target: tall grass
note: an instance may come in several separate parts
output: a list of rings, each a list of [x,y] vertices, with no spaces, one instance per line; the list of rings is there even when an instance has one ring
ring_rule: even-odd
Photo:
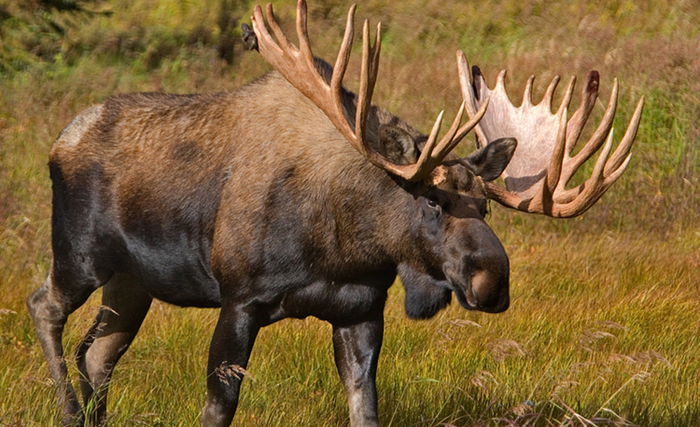
[[[479,2],[412,0],[401,2],[370,0],[360,3],[357,16],[382,21],[385,27],[381,70],[375,100],[425,131],[441,108],[454,113],[460,101],[453,51],[461,48],[484,72],[490,85],[499,69],[509,68],[508,87],[513,99],[518,99],[528,75],[536,73],[535,100],[555,74],[583,77],[589,69],[600,69],[603,104],[617,75],[622,90],[615,133],[620,136],[639,96],[648,99],[631,163],[626,173],[592,210],[577,219],[563,221],[516,213],[494,205],[488,221],[501,238],[511,259],[512,308],[500,316],[465,311],[455,304],[428,321],[412,322],[403,315],[403,290],[398,284],[392,288],[386,312],[386,331],[378,375],[381,422],[387,426],[559,426],[614,425],[673,426],[700,425],[700,196],[700,23],[700,13],[695,2],[543,2],[538,0]],[[259,56],[235,45],[233,65],[228,65],[217,52],[219,6],[169,0],[133,3],[115,0],[99,5],[114,13],[76,19],[61,38],[40,38],[46,56],[26,50],[0,78],[0,426],[40,426],[56,424],[59,414],[47,369],[23,300],[45,278],[50,260],[50,188],[46,160],[53,139],[75,114],[115,93],[154,90],[196,92],[232,89],[252,80],[268,69]],[[214,310],[182,309],[156,302],[133,346],[118,365],[111,387],[109,409],[111,425],[144,426],[196,426],[205,394],[206,352],[218,312]],[[314,319],[284,321],[262,330],[252,356],[235,425],[347,425],[347,407],[333,363],[330,326]],[[339,42],[348,1],[311,1],[310,30],[316,53],[331,60]],[[95,316],[100,292],[70,318],[64,337],[68,355],[72,353]],[[16,21],[9,30],[4,20],[0,25],[5,44],[19,50],[39,35]],[[286,28],[292,29],[293,1],[277,1],[276,12]],[[233,18],[246,22],[254,2],[237,2],[227,9]],[[347,77],[349,87],[356,87],[356,60]],[[6,1],[0,10],[15,11],[22,4]],[[68,359],[73,379],[78,378],[74,360]],[[598,105],[593,114],[600,118],[604,106]]]

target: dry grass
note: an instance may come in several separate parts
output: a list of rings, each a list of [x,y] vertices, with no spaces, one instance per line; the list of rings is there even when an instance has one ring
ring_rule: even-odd
[[[578,219],[563,221],[525,215],[494,206],[489,221],[506,246],[512,263],[512,309],[501,315],[466,312],[454,304],[430,321],[415,322],[405,319],[401,286],[392,287],[386,315],[386,337],[379,368],[380,412],[384,426],[564,426],[615,425],[672,426],[700,424],[700,324],[697,319],[700,308],[700,110],[700,14],[696,2],[565,2],[519,1],[473,2],[418,0],[392,3],[370,0],[359,5],[358,16],[385,23],[382,67],[375,100],[425,130],[440,110],[455,112],[460,99],[454,68],[454,50],[463,48],[472,63],[480,64],[490,84],[502,67],[510,70],[508,85],[515,99],[530,74],[537,74],[535,94],[540,97],[553,74],[584,76],[589,69],[600,69],[602,98],[607,98],[614,75],[620,78],[621,96],[616,129],[623,129],[640,94],[648,99],[630,169],[596,207]],[[81,21],[69,31],[54,63],[40,61],[0,79],[0,426],[37,426],[54,424],[58,415],[45,364],[23,300],[44,278],[49,264],[50,192],[46,159],[52,140],[77,112],[117,92],[157,90],[199,92],[234,88],[264,73],[267,68],[255,54],[236,53],[234,66],[227,66],[212,48],[217,35],[217,9],[188,2],[150,1],[136,6],[117,0],[105,3],[115,14]],[[155,303],[135,343],[117,368],[109,405],[111,425],[146,426],[196,426],[205,392],[206,351],[218,311],[183,309]],[[236,425],[347,425],[347,408],[332,360],[329,326],[313,319],[281,322],[262,331],[247,371],[256,381],[246,380]],[[311,3],[311,32],[339,40],[347,2],[328,0]],[[72,353],[97,312],[99,294],[69,320],[65,345]],[[288,1],[275,2],[279,17],[290,27],[294,7]],[[313,45],[320,56],[331,59],[338,43]],[[231,12],[241,19],[250,14],[250,7],[238,5]],[[188,43],[199,27],[210,29],[210,35]],[[357,63],[352,63],[348,84],[353,87]]]

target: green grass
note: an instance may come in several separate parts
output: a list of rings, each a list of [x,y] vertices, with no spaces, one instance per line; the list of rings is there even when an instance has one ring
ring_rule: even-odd
[[[428,321],[409,321],[403,313],[403,290],[398,284],[392,288],[386,312],[386,330],[378,377],[380,417],[384,426],[583,426],[587,425],[700,426],[700,162],[700,11],[691,3],[495,1],[491,2],[370,0],[358,5],[358,17],[384,22],[381,72],[374,100],[426,131],[441,109],[452,115],[460,102],[453,52],[464,49],[471,63],[480,65],[491,86],[499,69],[509,68],[508,91],[517,99],[528,76],[534,73],[536,101],[554,75],[583,77],[590,68],[601,71],[601,98],[605,104],[615,75],[619,78],[621,95],[615,127],[619,139],[639,96],[646,96],[645,111],[629,169],[592,210],[573,220],[558,220],[512,212],[494,205],[489,220],[510,255],[512,307],[503,315],[466,312],[455,304]],[[23,299],[44,280],[50,261],[50,184],[46,162],[52,141],[75,114],[113,94],[134,91],[204,92],[235,88],[261,75],[268,69],[256,53],[245,54],[237,44],[232,66],[220,59],[215,49],[221,31],[218,6],[170,0],[142,2],[110,1],[98,4],[113,15],[69,17],[49,12],[35,16],[19,2],[5,0],[0,8],[16,17],[1,22],[0,77],[0,426],[43,426],[58,423],[57,399]],[[117,367],[110,393],[109,420],[116,426],[197,426],[205,395],[206,353],[218,311],[182,309],[155,302],[136,341]],[[330,326],[314,319],[282,321],[261,331],[248,369],[255,380],[245,380],[235,426],[347,425],[347,407],[333,363]],[[319,55],[331,60],[339,42],[348,1],[321,0],[310,2],[312,44]],[[65,337],[66,352],[71,355],[97,312],[99,292],[68,322]],[[294,5],[292,0],[274,3],[285,28],[292,28]],[[238,21],[247,21],[254,2],[237,2],[228,9]],[[58,37],[45,27],[52,19],[65,23],[65,35]],[[355,88],[358,65],[354,60],[346,80]],[[68,358],[73,380],[78,378],[73,358]],[[593,113],[599,119],[604,107],[598,104]]]

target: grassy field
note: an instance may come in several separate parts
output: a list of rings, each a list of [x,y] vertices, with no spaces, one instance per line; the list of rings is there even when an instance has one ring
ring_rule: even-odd
[[[375,101],[426,131],[440,110],[454,113],[461,102],[453,53],[461,48],[492,84],[499,69],[509,69],[508,88],[515,100],[531,73],[537,76],[534,98],[539,99],[553,75],[584,77],[588,69],[600,70],[602,102],[593,111],[600,118],[615,76],[620,80],[620,103],[615,123],[620,136],[640,95],[647,99],[629,170],[595,207],[578,219],[558,220],[512,212],[493,203],[489,220],[511,258],[512,307],[500,315],[467,312],[455,304],[429,321],[409,321],[403,313],[403,288],[392,287],[386,313],[386,330],[378,377],[380,417],[384,426],[584,426],[599,425],[700,426],[700,105],[700,5],[697,1],[635,2],[624,0],[609,2],[517,0],[466,3],[458,0],[370,0],[359,3],[358,17],[382,21],[385,31]],[[59,420],[53,386],[23,300],[45,278],[50,261],[50,185],[46,161],[53,140],[75,114],[113,94],[135,91],[203,92],[235,89],[269,70],[258,54],[243,52],[239,40],[239,22],[248,22],[254,2],[223,1],[206,5],[184,0],[112,1],[83,3],[91,12],[62,12],[41,8],[40,3],[0,0],[0,426],[48,426]],[[205,395],[206,352],[218,313],[214,310],[182,309],[155,302],[136,341],[116,369],[110,395],[109,420],[115,426],[197,426]],[[282,321],[261,331],[248,369],[254,379],[245,381],[235,426],[348,426],[345,398],[333,364],[330,326],[314,319]],[[310,1],[310,30],[316,54],[334,59],[349,2],[338,0]],[[69,319],[65,335],[66,352],[71,355],[97,312],[99,292]],[[279,19],[292,29],[294,1],[275,1]],[[358,62],[353,60],[346,83],[354,89]],[[74,359],[68,358],[73,378],[78,379]]]

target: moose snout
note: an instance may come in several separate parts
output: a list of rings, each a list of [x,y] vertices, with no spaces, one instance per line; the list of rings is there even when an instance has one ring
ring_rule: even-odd
[[[451,284],[452,289],[461,305],[468,309],[494,313],[498,313],[507,310],[510,304],[509,289],[509,261],[504,249],[494,233],[482,237],[481,242],[474,251],[469,251],[458,259],[445,263],[443,270],[446,277]]]

